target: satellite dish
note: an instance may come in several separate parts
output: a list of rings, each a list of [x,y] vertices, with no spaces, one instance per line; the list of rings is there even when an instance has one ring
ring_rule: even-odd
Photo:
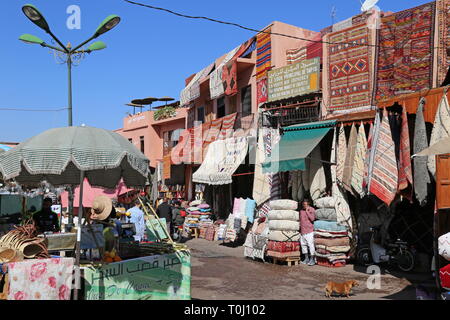
[[[368,11],[375,7],[379,0],[366,0],[362,5],[361,7],[361,11],[364,12]]]

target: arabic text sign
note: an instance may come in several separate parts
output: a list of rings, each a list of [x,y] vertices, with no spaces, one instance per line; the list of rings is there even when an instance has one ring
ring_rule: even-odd
[[[284,67],[272,70],[268,74],[268,101],[270,102],[298,96],[317,91],[319,90],[320,82],[320,58],[315,58],[302,61],[301,62]]]
[[[84,273],[85,285],[85,300],[190,300],[190,282],[191,276],[190,253],[187,251],[180,251],[173,254],[162,255],[143,257],[116,263],[112,263],[97,269],[91,268],[86,269]]]

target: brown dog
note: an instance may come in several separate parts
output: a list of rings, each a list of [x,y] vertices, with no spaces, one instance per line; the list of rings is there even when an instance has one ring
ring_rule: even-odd
[[[332,293],[334,292],[340,295],[344,295],[347,297],[349,297],[351,291],[354,286],[359,286],[358,282],[355,280],[351,280],[343,283],[337,283],[332,281],[328,282],[325,288],[325,293],[326,297],[330,298]]]

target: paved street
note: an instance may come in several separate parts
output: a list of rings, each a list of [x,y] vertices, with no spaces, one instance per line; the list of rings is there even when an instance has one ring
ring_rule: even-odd
[[[401,300],[416,299],[415,286],[419,283],[433,285],[433,280],[426,274],[382,274],[381,279],[381,290],[369,290],[366,286],[368,275],[364,273],[365,269],[349,265],[343,268],[333,269],[319,266],[309,267],[303,265],[290,267],[255,261],[244,257],[244,247],[232,248],[221,245],[221,242],[212,242],[202,239],[194,239],[185,243],[191,248],[192,256],[192,276],[191,287],[193,299],[207,300],[251,300],[255,299],[266,300],[320,300],[327,299],[324,295],[324,287],[327,281],[341,282],[354,279],[360,282],[360,286],[354,290],[354,295],[348,299],[372,300],[376,299]],[[347,299],[338,297],[333,299]]]

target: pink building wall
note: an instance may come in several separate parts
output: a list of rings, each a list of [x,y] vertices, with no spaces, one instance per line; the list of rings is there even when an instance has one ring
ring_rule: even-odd
[[[150,167],[156,167],[157,162],[161,162],[163,159],[163,140],[164,132],[185,128],[185,120],[187,109],[185,108],[177,108],[177,116],[170,118],[157,121],[154,118],[154,111],[147,111],[131,116],[125,117],[123,120],[123,127],[114,131],[129,139],[131,139],[136,148],[140,150],[140,137],[144,137],[144,153],[150,160]]]

